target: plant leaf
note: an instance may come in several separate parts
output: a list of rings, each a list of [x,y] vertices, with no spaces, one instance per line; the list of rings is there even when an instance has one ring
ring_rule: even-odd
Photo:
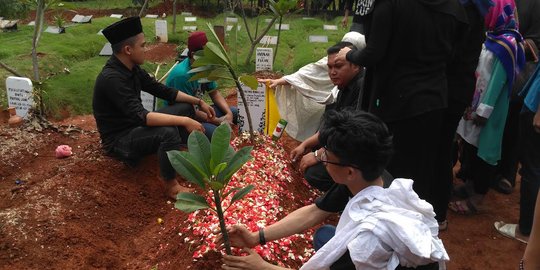
[[[197,194],[187,193],[188,192],[183,192],[178,194],[177,194],[175,206],[175,208],[176,208],[184,212],[189,213],[202,209],[210,208],[205,198]]]
[[[248,185],[240,190],[234,194],[231,200],[231,204],[238,200],[239,200],[246,196],[254,187],[253,185]]]
[[[199,73],[204,71],[213,70],[215,67],[211,65],[204,65],[206,66],[195,67],[197,68],[192,68],[192,69],[187,72],[189,73]]]
[[[256,90],[258,87],[258,82],[256,78],[256,77],[249,75],[243,75],[238,78],[240,82],[249,87],[253,90]]]
[[[215,39],[217,42],[222,53],[226,56],[228,61],[225,62],[231,63],[231,62],[225,49],[219,38],[215,32],[211,23],[210,24],[208,21],[207,26]]]
[[[210,165],[211,154],[210,151],[210,142],[206,136],[200,131],[195,131],[190,134],[188,138],[188,150],[189,152],[199,164],[199,167],[205,171],[206,175],[211,176]]]
[[[207,78],[210,74],[212,70],[208,70],[197,73],[191,77],[188,81],[196,81],[205,78]]]
[[[167,151],[167,155],[174,169],[184,178],[188,181],[195,184],[199,186],[203,189],[205,189],[204,176],[200,174],[198,170],[191,165],[181,154],[183,152],[176,150]]]
[[[211,71],[207,78],[209,79],[207,80],[215,81],[219,79],[224,79],[233,80],[231,75],[228,70],[225,69],[220,67],[221,68],[217,68]]]
[[[240,187],[236,187],[232,188],[224,194],[222,195],[222,199],[224,199],[231,194],[231,193],[241,189]]]
[[[205,56],[210,58],[215,62],[214,64],[224,65],[230,67],[231,65],[230,61],[228,59],[225,55],[220,49],[219,46],[212,42],[207,42],[207,43],[204,48],[204,52]]]
[[[227,183],[234,173],[238,171],[248,160],[252,158],[251,154],[250,153],[253,148],[252,146],[247,146],[249,147],[244,147],[235,153],[234,155],[229,162],[227,168],[220,173],[217,177],[218,181],[222,182]]]
[[[211,158],[210,165],[213,172],[218,164],[223,163],[223,159],[228,150],[230,143],[231,134],[231,130],[228,124],[224,123],[216,128],[212,136],[211,145]]]
[[[213,169],[213,172],[212,172],[214,176],[216,176],[227,167],[227,163],[225,162],[223,162],[219,164]]]
[[[209,182],[209,184],[212,189],[215,192],[224,188],[224,184],[216,181],[213,181]]]

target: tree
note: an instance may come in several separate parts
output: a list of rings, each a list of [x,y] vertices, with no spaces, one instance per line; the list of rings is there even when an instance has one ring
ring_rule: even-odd
[[[276,47],[274,54],[273,62],[275,62],[279,46],[280,36],[283,17],[284,16],[291,10],[296,8],[297,4],[297,0],[279,0],[277,3],[273,0],[268,0],[270,5],[269,6],[275,14],[277,14],[279,18],[278,27],[278,34],[277,38]]]
[[[188,152],[183,152],[175,150],[166,152],[172,165],[178,173],[188,181],[195,184],[208,193],[212,190],[215,207],[210,206],[204,197],[200,195],[191,193],[178,193],[175,205],[176,208],[188,213],[198,210],[208,208],[215,212],[218,216],[227,254],[231,255],[231,246],[225,223],[224,214],[228,208],[223,210],[223,202],[228,196],[232,195],[229,206],[242,198],[250,192],[254,187],[252,184],[242,188],[231,188],[227,190],[227,186],[231,178],[251,157],[252,146],[244,147],[238,151],[235,151],[230,144],[231,132],[229,124],[221,124],[214,132],[210,143],[208,139],[203,133],[197,131],[191,133],[188,139]]]
[[[142,17],[142,16],[144,13],[146,9],[146,8],[148,5],[149,0],[145,0],[142,6],[138,16],[141,17]],[[141,1],[135,0],[133,0],[139,2]]]
[[[33,73],[35,82],[40,82],[39,67],[38,59],[37,54],[37,49],[43,30],[44,14],[46,9],[50,7],[55,1],[51,0],[52,1],[42,0],[34,0],[36,7],[36,12],[35,25],[32,43],[32,55]]]
[[[203,50],[196,52],[195,56],[196,58],[193,64],[193,69],[188,72],[195,73],[190,80],[192,81],[206,78],[211,81],[214,81],[218,79],[232,80],[236,85],[242,99],[248,120],[250,135],[253,142],[254,131],[251,116],[241,83],[242,83],[255,90],[258,86],[257,80],[254,76],[246,75],[238,77],[229,56],[214,30],[212,25],[208,23],[208,27],[218,44],[208,41]]]
[[[176,21],[177,17],[176,19],[177,13],[177,0],[173,0],[173,15],[172,13],[173,17],[173,33],[176,33]]]

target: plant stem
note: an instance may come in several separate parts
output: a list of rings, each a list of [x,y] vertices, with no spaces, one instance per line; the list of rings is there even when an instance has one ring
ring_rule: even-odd
[[[223,236],[223,238],[227,255],[232,255],[231,249],[231,245],[229,237],[226,228],[223,210],[222,211],[221,199],[218,190],[213,190],[215,205],[216,203],[216,208],[220,224],[220,229]]]
[[[252,143],[254,142],[254,133],[250,111],[248,105],[243,89],[240,84],[237,76],[232,68],[228,68],[235,82],[237,88],[240,94],[246,113],[246,114],[248,121],[250,134],[250,138]]]
[[[281,14],[279,18],[278,33],[277,37],[276,48],[274,54],[273,60],[273,64],[275,64],[275,62],[277,54],[280,41],[280,35],[281,31],[282,23],[283,16]]]

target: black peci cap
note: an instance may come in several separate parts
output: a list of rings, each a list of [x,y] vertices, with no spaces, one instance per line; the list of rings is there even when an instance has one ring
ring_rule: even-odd
[[[139,16],[130,17],[117,22],[105,28],[102,32],[103,34],[112,45],[114,45],[136,35],[142,32],[142,26]]]

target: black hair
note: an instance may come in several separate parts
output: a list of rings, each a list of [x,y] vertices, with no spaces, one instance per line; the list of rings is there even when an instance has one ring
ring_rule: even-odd
[[[123,47],[128,45],[131,46],[135,45],[136,39],[137,36],[135,35],[115,44],[111,46],[114,54],[117,54],[121,52]]]
[[[363,111],[357,111],[350,109],[345,109],[340,111],[332,110],[327,111],[323,117],[323,122],[319,134],[319,142],[340,159],[341,164],[349,164],[358,168],[366,181],[373,181],[380,177],[388,164],[392,155],[393,151],[392,137],[384,122],[374,115]]]
[[[351,42],[341,41],[332,46],[327,49],[327,55],[330,55],[338,53],[342,48],[348,47],[354,50],[356,48]]]

